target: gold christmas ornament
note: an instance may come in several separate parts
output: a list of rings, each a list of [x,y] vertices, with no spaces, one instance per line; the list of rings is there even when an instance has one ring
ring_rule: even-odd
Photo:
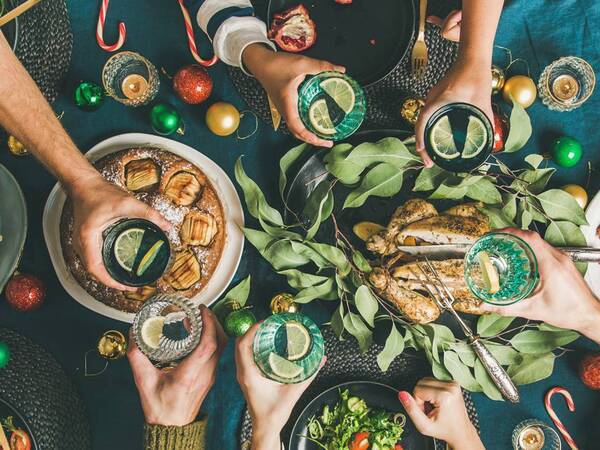
[[[10,153],[15,156],[25,156],[29,154],[29,152],[20,141],[17,140],[14,136],[10,135],[8,138],[7,143]]]
[[[502,90],[502,94],[505,101],[512,104],[511,97],[524,108],[527,108],[533,104],[537,96],[537,90],[534,81],[529,77],[522,75],[517,75],[510,78],[506,81]]]
[[[400,112],[402,118],[410,124],[414,126],[416,124],[419,114],[423,107],[425,103],[423,99],[417,98],[406,98],[403,103]]]
[[[125,337],[121,332],[114,330],[108,330],[100,338],[97,345],[97,349],[100,356],[109,360],[115,360],[125,356],[127,349],[127,341]]]
[[[210,131],[216,135],[221,136],[227,136],[233,133],[238,129],[240,122],[240,113],[233,105],[223,102],[216,102],[209,107],[206,113],[206,124]]]
[[[502,90],[504,86],[505,82],[505,75],[504,70],[497,66],[492,65],[491,69],[492,79],[492,93],[495,94]]]
[[[272,298],[270,302],[270,309],[273,314],[286,313],[299,313],[300,309],[299,305],[293,301],[293,296],[288,293],[279,293]]]

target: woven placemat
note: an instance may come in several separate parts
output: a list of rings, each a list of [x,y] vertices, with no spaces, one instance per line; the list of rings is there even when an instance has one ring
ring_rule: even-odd
[[[294,409],[291,418],[298,417],[311,400],[323,391],[347,381],[376,381],[400,389],[411,391],[418,380],[431,374],[430,366],[425,358],[416,353],[407,351],[393,361],[387,372],[383,373],[378,367],[376,357],[383,348],[380,344],[373,344],[366,353],[360,353],[358,346],[355,339],[348,339],[341,341],[334,335],[330,328],[323,328],[323,334],[325,341],[325,353],[327,357],[327,363],[321,370],[315,380],[303,395]],[[247,449],[252,435],[252,423],[247,409],[244,414],[241,426],[239,441],[241,450]],[[469,416],[475,427],[479,432],[479,418],[469,392],[463,391],[463,395]],[[282,432],[282,441],[287,445],[294,420],[290,420]],[[436,442],[436,448],[444,449],[445,444]]]
[[[90,429],[84,404],[71,381],[56,360],[42,347],[16,332],[8,329],[0,329],[0,341],[6,342],[11,352],[11,357],[7,366],[0,370],[0,397],[15,407],[30,426],[39,449],[48,450],[85,450],[90,448]]]
[[[65,0],[44,0],[18,17],[18,30],[16,41],[15,53],[27,70],[49,102],[51,102],[57,97],[60,85],[69,68],[73,44],[73,37]],[[14,7],[26,0],[8,0]]]
[[[403,101],[408,97],[419,97],[424,98],[429,90],[433,87],[452,65],[456,58],[459,45],[451,41],[442,38],[439,27],[427,24],[425,37],[428,49],[429,59],[425,75],[421,78],[415,78],[411,73],[410,52],[403,58],[392,72],[381,81],[364,89],[367,100],[367,110],[362,129],[374,129],[407,127],[400,116],[400,109]],[[257,80],[244,74],[240,69],[233,67],[228,67],[230,77],[236,89],[246,102],[249,108],[255,112],[261,119],[270,124],[271,120],[270,112],[265,91]],[[287,133],[287,129],[282,121],[281,130]],[[412,48],[412,41],[409,48]]]

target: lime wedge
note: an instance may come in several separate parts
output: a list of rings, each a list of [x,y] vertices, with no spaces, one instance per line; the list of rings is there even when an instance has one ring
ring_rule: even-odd
[[[491,294],[495,294],[500,290],[499,275],[497,270],[490,258],[488,253],[484,251],[480,251],[477,255],[482,273],[483,282],[487,291]]]
[[[310,348],[311,342],[311,338],[309,333],[305,326],[297,322],[286,322],[287,346],[287,359],[291,361],[299,360],[307,354]]]
[[[128,271],[132,271],[144,234],[144,230],[139,228],[131,228],[121,233],[117,238],[114,245],[114,254],[118,264],[124,269]]]
[[[484,124],[480,119],[474,116],[470,116],[467,127],[467,132],[465,145],[461,156],[466,159],[472,158],[478,155],[485,147],[488,139],[488,133]]]
[[[430,142],[433,150],[441,157],[445,159],[453,159],[460,156],[455,144],[451,126],[448,116],[444,116],[434,124],[430,133]]]
[[[291,362],[275,353],[271,352],[269,355],[269,363],[270,367],[274,374],[283,379],[293,379],[302,374],[303,368],[292,362]]]
[[[144,343],[151,348],[155,349],[159,347],[160,340],[163,335],[163,330],[165,319],[165,317],[161,316],[157,316],[155,317],[150,317],[143,323],[141,331],[141,336]]]
[[[152,246],[146,253],[141,260],[136,272],[136,276],[142,276],[147,269],[152,264],[165,242],[163,240],[159,240],[154,244]]]
[[[309,117],[310,123],[315,130],[320,133],[326,135],[331,135],[335,134],[335,128],[328,111],[327,104],[325,99],[321,99],[314,102],[311,106],[309,110]]]
[[[329,95],[344,112],[349,113],[354,108],[355,102],[355,94],[353,88],[347,81],[342,78],[337,78],[328,78],[321,82],[319,86]]]

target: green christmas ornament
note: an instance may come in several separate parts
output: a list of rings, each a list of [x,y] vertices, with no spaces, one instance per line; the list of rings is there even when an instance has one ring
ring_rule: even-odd
[[[74,92],[74,100],[76,105],[81,109],[87,111],[92,111],[97,109],[104,103],[104,92],[101,86],[93,82],[83,81],[77,87]]]
[[[8,363],[10,359],[10,350],[8,345],[4,342],[0,342],[0,369],[5,368]]]
[[[581,158],[583,152],[581,144],[574,138],[567,136],[562,136],[554,141],[552,149],[552,155],[554,160],[559,166],[567,168],[572,167],[578,163]]]
[[[238,303],[234,303],[231,305],[232,311],[224,318],[224,329],[227,335],[238,337],[244,335],[257,321],[256,317],[249,308],[241,308]]]
[[[150,119],[153,130],[157,133],[163,135],[169,135],[177,131],[181,133],[180,129],[182,122],[179,112],[171,105],[164,103],[158,103],[151,108],[150,115]]]

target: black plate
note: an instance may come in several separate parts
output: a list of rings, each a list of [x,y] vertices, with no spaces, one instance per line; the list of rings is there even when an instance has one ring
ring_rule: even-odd
[[[31,441],[31,450],[38,450],[37,444],[30,427],[28,423],[18,411],[10,404],[6,401],[0,398],[0,420],[3,420],[10,416],[14,417],[13,418],[13,423],[15,427],[25,430],[29,436]],[[10,433],[5,431],[8,440],[10,438]]]
[[[417,13],[414,0],[355,0],[349,5],[339,5],[333,0],[317,0],[310,2],[304,2],[310,16],[316,24],[317,34],[316,44],[301,54],[314,58],[326,60],[345,66],[349,75],[355,79],[364,87],[375,83],[390,73],[398,64],[407,52],[414,33]],[[270,0],[267,17],[269,27],[274,13],[282,12],[303,2],[300,0]]]
[[[16,47],[17,41],[16,39],[18,30],[18,17],[17,17],[2,27],[0,29],[6,39],[13,50],[14,51]],[[5,14],[14,8],[14,4],[12,0],[4,0],[5,6],[3,15]]]
[[[333,407],[339,400],[339,389],[348,389],[351,395],[363,398],[370,407],[384,409],[393,413],[401,413],[406,415],[407,420],[401,444],[405,450],[420,450],[431,449],[435,447],[435,441],[419,433],[413,425],[397,397],[398,390],[384,384],[366,381],[341,383],[325,391],[312,400],[302,412],[294,424],[287,450],[320,450],[318,446],[302,436],[307,436],[307,423],[311,417],[320,415],[325,404]]]

